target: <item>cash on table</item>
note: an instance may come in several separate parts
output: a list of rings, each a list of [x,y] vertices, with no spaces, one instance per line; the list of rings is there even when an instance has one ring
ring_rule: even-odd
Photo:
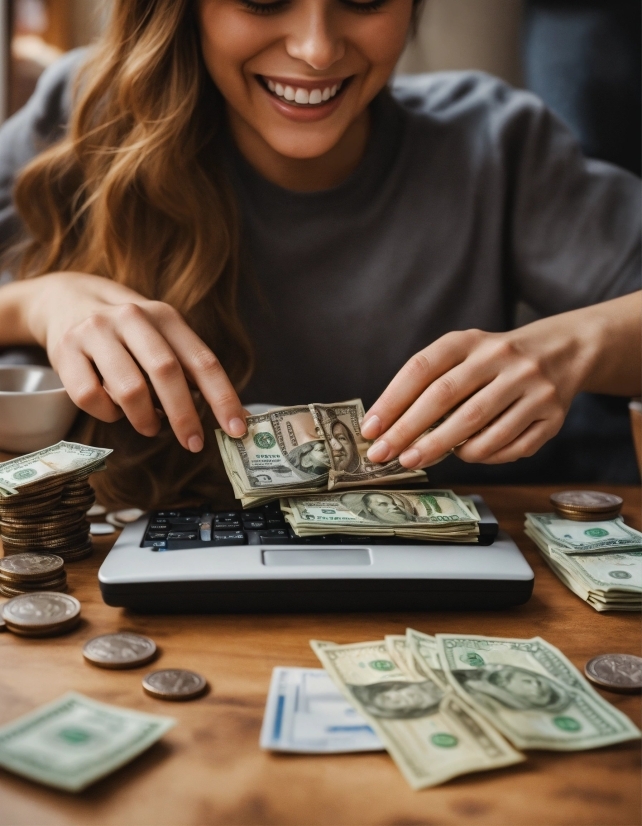
[[[539,637],[527,640],[451,634],[428,635],[409,628],[405,635],[388,635],[383,640],[344,645],[312,640],[311,645],[325,669],[276,668],[273,672],[260,741],[264,749],[314,753],[379,750],[382,743],[412,788],[418,789],[437,785],[459,775],[516,764],[527,759],[520,749],[571,751],[591,749],[640,738],[640,731],[629,719],[601,697],[559,650]]]
[[[599,612],[610,611],[639,611],[642,607],[642,534],[626,525],[621,517],[594,522],[565,519],[554,513],[537,514],[526,513],[525,532],[535,543],[543,559],[561,581],[572,591]]]

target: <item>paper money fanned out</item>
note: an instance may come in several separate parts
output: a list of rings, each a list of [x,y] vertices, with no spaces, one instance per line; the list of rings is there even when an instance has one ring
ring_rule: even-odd
[[[281,510],[296,535],[303,537],[335,533],[359,535],[397,536],[405,538],[454,542],[475,542],[479,534],[479,516],[471,500],[465,500],[449,490],[366,490],[293,496],[281,499]]]
[[[642,534],[625,525],[621,518],[599,522],[577,522],[561,518],[553,514],[537,514],[527,513],[526,517],[525,532],[536,544],[544,560],[563,583],[597,611],[639,611],[642,607]]]
[[[526,759],[516,748],[566,751],[585,750],[640,738],[640,732],[630,719],[605,701],[561,652],[541,638],[527,640],[446,634],[433,636],[408,628],[405,635],[390,635],[380,641],[343,645],[312,640],[310,644],[331,678],[357,711],[369,722],[412,787],[416,789],[435,785],[462,774],[510,765]]]
[[[602,698],[589,684],[563,653],[539,637],[528,639],[510,639],[470,635],[436,634],[439,658],[447,678],[459,696],[474,707],[518,748],[567,751],[584,750],[639,738],[640,732],[630,719]]]
[[[173,719],[100,703],[75,692],[71,692],[0,728],[0,767],[50,786],[74,792],[80,791],[102,777],[128,762],[152,745],[176,723]]]
[[[311,646],[328,673],[354,707],[371,725],[412,788],[417,789],[436,785],[461,774],[515,764],[524,760],[485,719],[459,698],[451,688],[445,689],[431,676],[415,677],[391,657],[385,640],[347,645],[338,645],[312,640]]]
[[[254,506],[287,495],[344,488],[391,484],[407,479],[426,480],[426,474],[420,470],[406,470],[397,459],[381,464],[372,464],[365,455],[372,443],[361,435],[360,424],[365,414],[361,399],[331,405],[311,404],[276,409],[263,414],[247,416],[248,433],[240,439],[231,438],[220,429],[215,432],[226,471],[236,495],[244,506]]]

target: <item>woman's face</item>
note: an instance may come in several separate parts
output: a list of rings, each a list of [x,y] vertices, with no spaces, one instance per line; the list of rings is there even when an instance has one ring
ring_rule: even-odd
[[[204,57],[211,76],[226,100],[233,127],[248,129],[281,155],[297,159],[318,158],[333,149],[387,81],[404,46],[412,11],[412,0],[267,0],[197,0]]]

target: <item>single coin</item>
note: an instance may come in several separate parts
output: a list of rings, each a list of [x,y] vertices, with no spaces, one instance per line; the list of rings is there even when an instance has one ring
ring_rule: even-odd
[[[0,575],[12,580],[17,579],[24,581],[38,580],[51,577],[64,569],[64,561],[58,555],[48,554],[23,553],[5,557],[0,559]]]
[[[144,677],[142,684],[143,688],[146,693],[156,698],[172,701],[178,701],[189,700],[202,695],[207,690],[207,681],[200,675],[194,672],[182,669],[168,669],[152,672]]]
[[[88,662],[100,667],[110,669],[125,669],[140,666],[148,663],[155,657],[157,650],[156,644],[148,637],[128,632],[102,635],[89,640],[83,648],[83,655]]]
[[[550,499],[553,505],[559,507],[566,509],[582,511],[592,511],[597,512],[619,510],[624,502],[621,497],[612,494],[593,491],[566,491],[550,495]]]
[[[106,508],[102,505],[98,504],[94,504],[87,512],[87,516],[90,517],[103,516],[106,512]]]
[[[628,654],[603,654],[595,657],[588,661],[585,667],[585,674],[590,681],[603,688],[614,692],[631,694],[642,692],[642,657]]]
[[[2,616],[9,629],[15,633],[23,633],[27,635],[45,635],[63,632],[70,629],[76,625],[80,617],[81,605],[77,599],[69,595],[58,592],[37,592],[14,597],[2,606]]]
[[[136,508],[130,508],[112,512],[107,514],[106,521],[116,527],[121,528],[130,523],[134,522],[143,515],[144,511]]]
[[[97,536],[108,535],[113,533],[117,530],[113,525],[106,523],[92,523],[90,527],[90,534]]]

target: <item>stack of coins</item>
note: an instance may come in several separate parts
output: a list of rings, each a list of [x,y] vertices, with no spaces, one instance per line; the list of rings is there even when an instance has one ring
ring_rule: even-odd
[[[557,514],[563,518],[578,521],[594,522],[614,519],[620,515],[623,501],[621,497],[611,494],[592,491],[567,491],[551,495],[550,500]]]
[[[67,578],[63,559],[57,555],[30,553],[12,554],[0,560],[0,595],[11,597],[35,591],[67,591]]]
[[[94,493],[88,481],[88,474],[63,484],[59,479],[44,480],[36,486],[24,488],[16,495],[0,499],[0,536],[6,553],[30,552],[55,554],[68,562],[84,558],[91,554],[92,548],[86,511],[95,503]]]
[[[52,636],[65,633],[73,629],[79,623],[81,607],[79,601],[70,595],[54,592],[41,592],[20,595],[13,598],[2,606],[2,617],[8,630],[18,635],[32,637],[41,637]]]

